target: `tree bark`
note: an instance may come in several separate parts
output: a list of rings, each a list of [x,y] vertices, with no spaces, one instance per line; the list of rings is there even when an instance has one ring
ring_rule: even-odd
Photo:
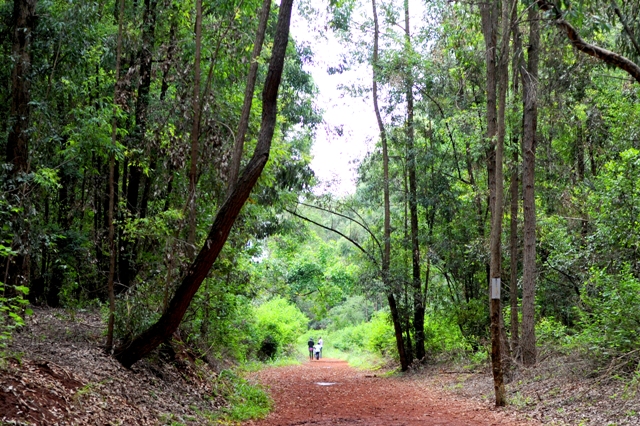
[[[499,67],[496,66],[497,34],[499,3],[488,1],[481,4],[482,25],[485,42],[487,71],[487,138],[491,144],[487,168],[489,176],[490,192],[490,206],[492,222],[490,237],[490,254],[489,283],[491,295],[490,301],[491,339],[492,344],[491,353],[496,406],[502,406],[506,403],[503,379],[502,358],[502,348],[500,324],[501,309],[500,304],[501,249],[503,186],[503,169],[502,165],[504,132],[504,97],[506,93],[506,76],[503,75],[507,56],[505,45],[508,46],[508,26],[503,15],[503,28],[507,27],[507,31],[502,34],[502,49]],[[496,115],[496,89],[499,85],[500,92],[500,111]],[[501,80],[498,86],[498,76]],[[497,289],[492,288],[497,285]]]
[[[15,27],[12,42],[12,56],[15,64],[12,71],[11,84],[10,127],[8,135],[6,150],[6,158],[8,163],[12,164],[11,177],[27,172],[28,166],[28,132],[30,113],[30,83],[31,61],[30,49],[32,33],[36,25],[36,0],[14,0],[13,15]]]
[[[262,95],[262,120],[258,141],[253,155],[240,177],[237,185],[222,205],[214,221],[204,245],[190,267],[170,302],[167,310],[157,322],[130,342],[119,347],[116,351],[116,357],[124,366],[129,367],[156,348],[177,329],[193,297],[208,274],[214,262],[221,251],[235,221],[258,179],[268,159],[277,116],[277,97],[283,69],[289,33],[289,27],[293,0],[282,0],[273,45],[271,60]]]
[[[108,223],[109,270],[107,282],[109,301],[109,311],[106,346],[106,351],[111,352],[113,345],[113,339],[115,316],[115,296],[114,283],[116,256],[114,216],[115,202],[115,154],[113,151],[109,157],[109,179],[108,184],[109,188]],[[111,136],[112,148],[115,151],[117,139],[117,120],[116,116],[117,108],[116,104],[118,97],[118,86],[120,78],[120,65],[122,49],[123,22],[124,12],[124,0],[119,0],[118,25],[118,31],[116,53],[116,63],[114,93],[114,116],[112,119],[112,134]]]
[[[142,44],[139,52],[140,68],[140,83],[138,87],[135,114],[135,125],[132,137],[132,148],[139,148],[144,147],[146,134],[152,72],[153,56],[153,50],[155,42],[156,12],[157,0],[145,0],[145,7],[143,15],[142,34]],[[137,259],[138,241],[127,236],[121,243],[120,254],[118,264],[120,283],[119,292],[125,291],[129,288],[137,273]],[[138,163],[143,159],[138,157],[132,161],[128,168],[126,191],[126,200],[127,210],[131,219],[139,217],[140,209],[139,196],[143,173],[142,168]]]
[[[517,354],[519,343],[518,296],[518,288],[517,284],[518,278],[518,207],[519,192],[518,171],[518,153],[514,150],[510,189],[511,202],[510,205],[511,209],[510,228],[510,303],[511,313],[510,317],[511,325],[511,348],[512,354]]]
[[[14,63],[11,78],[11,101],[9,113],[9,121],[10,125],[6,148],[6,161],[13,166],[8,176],[11,181],[29,172],[29,155],[28,151],[30,114],[31,110],[30,105],[31,55],[30,48],[32,39],[32,35],[37,23],[36,8],[37,0],[14,0],[13,9],[14,32],[12,38],[12,56]],[[15,189],[11,190],[16,198],[16,204],[23,207],[24,214],[12,213],[10,220],[15,237],[11,247],[18,253],[7,259],[8,265],[5,284],[27,286],[30,280],[29,225],[25,219],[28,211],[28,188],[25,180],[15,182]]]
[[[424,301],[424,295],[421,282],[420,253],[418,234],[419,229],[417,203],[416,162],[414,120],[414,106],[412,70],[409,65],[406,71],[407,75],[406,82],[407,116],[407,144],[409,184],[409,204],[412,257],[412,269],[413,305],[414,313],[413,324],[415,335],[415,355],[418,360],[422,360],[425,356],[424,339],[424,318],[425,314]],[[405,39],[407,55],[411,55],[411,38],[408,0],[404,1],[405,12]]]
[[[196,186],[197,172],[198,152],[199,148],[198,144],[200,129],[201,102],[200,93],[200,73],[202,28],[202,0],[196,0],[195,44],[194,75],[193,110],[193,119],[191,135],[191,158],[189,175],[188,210],[188,239],[187,237],[189,257],[192,259],[196,251]]]
[[[535,160],[537,121],[537,99],[539,48],[539,17],[536,8],[529,8],[530,31],[528,49],[528,61],[526,69],[523,73],[524,106],[523,129],[523,200],[524,222],[523,281],[522,311],[523,315],[521,346],[523,365],[530,366],[536,363],[535,312],[536,260],[536,231],[535,194],[534,188],[535,180]]]
[[[242,111],[235,142],[231,166],[229,173],[228,188],[227,192],[230,193],[236,182],[240,167],[245,139],[248,128],[249,120],[259,63],[257,59],[260,54],[264,40],[272,0],[263,0],[258,28],[251,58],[251,62],[246,85]]]
[[[390,241],[391,228],[390,223],[389,169],[389,161],[386,131],[381,116],[378,103],[378,90],[377,81],[379,25],[377,13],[376,0],[372,0],[372,5],[374,21],[374,42],[372,63],[373,75],[372,94],[375,112],[379,128],[383,154],[383,176],[384,220],[384,246],[382,258],[382,266],[381,270],[383,283],[387,292],[387,297],[391,312],[396,340],[402,371],[406,371],[409,365],[409,361],[406,357],[402,332],[401,320],[391,285],[390,274],[390,254],[391,250]]]
[[[636,81],[640,83],[640,66],[627,58],[619,54],[586,42],[581,38],[577,30],[568,22],[564,19],[562,13],[556,5],[546,0],[535,0],[540,9],[544,11],[552,11],[555,16],[555,23],[557,27],[565,33],[569,41],[577,50],[594,57],[608,64],[623,70],[633,77]]]

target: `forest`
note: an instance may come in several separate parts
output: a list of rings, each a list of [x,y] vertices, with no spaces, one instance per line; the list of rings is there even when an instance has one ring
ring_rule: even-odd
[[[496,406],[517,405],[508,387],[517,374],[534,374],[545,362],[576,363],[571,377],[619,384],[635,399],[640,380],[640,2],[608,0],[378,0],[280,1],[262,0],[3,0],[0,4],[0,98],[0,151],[4,156],[0,173],[0,357],[5,365],[16,354],[14,345],[35,312],[61,312],[71,318],[89,311],[98,316],[100,336],[92,345],[127,369],[172,347],[219,372],[233,366],[304,356],[307,337],[323,335],[330,355],[362,359],[406,374],[437,365],[484,370],[491,381],[491,400]],[[341,87],[344,98],[366,104],[377,125],[373,148],[357,162],[355,191],[339,194],[314,174],[312,148],[319,133],[327,131],[310,66],[328,36],[340,42],[340,62],[326,67],[327,76],[360,69],[357,81]],[[314,42],[297,40],[290,29],[294,24],[314,34]],[[628,408],[616,424],[636,424],[638,412]]]

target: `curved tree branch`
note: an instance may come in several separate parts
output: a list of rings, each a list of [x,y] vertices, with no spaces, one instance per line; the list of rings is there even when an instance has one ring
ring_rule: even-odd
[[[308,207],[327,212],[328,213],[342,217],[351,221],[355,223],[364,229],[372,238],[380,250],[382,250],[381,243],[380,245],[379,241],[370,229],[364,224],[348,216],[341,213],[337,212],[321,207],[305,203],[299,202],[297,204]]]
[[[633,77],[636,81],[640,83],[640,66],[627,58],[619,54],[586,42],[580,36],[577,30],[568,22],[564,18],[559,8],[554,4],[545,0],[537,0],[538,7],[544,11],[552,11],[555,17],[555,22],[556,26],[566,33],[568,39],[575,48],[580,51],[596,58],[608,64],[623,70]]]
[[[343,233],[333,228],[324,225],[311,219],[301,215],[289,209],[284,209],[286,211],[294,216],[311,223],[324,229],[335,233],[346,239],[346,240],[350,242],[366,255],[377,267],[378,265],[377,259],[373,256],[357,242]]]

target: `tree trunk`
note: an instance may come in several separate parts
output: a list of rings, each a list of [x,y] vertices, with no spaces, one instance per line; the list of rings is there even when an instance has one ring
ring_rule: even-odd
[[[519,344],[518,321],[518,288],[517,284],[518,278],[518,200],[519,191],[518,172],[518,153],[514,150],[513,159],[513,166],[510,185],[511,207],[510,230],[510,303],[511,313],[510,317],[511,323],[511,348],[512,354],[517,354]]]
[[[12,164],[11,177],[27,172],[28,166],[28,132],[30,113],[30,84],[31,62],[30,49],[32,34],[36,24],[36,0],[14,0],[13,14],[15,27],[12,42],[12,56],[15,64],[12,71],[11,84],[10,127],[8,135],[6,150],[6,158],[8,163]]]
[[[6,148],[6,161],[13,166],[8,177],[13,180],[29,172],[29,162],[28,143],[29,139],[31,56],[30,48],[33,31],[36,25],[36,0],[14,0],[13,8],[14,28],[12,43],[12,56],[14,64],[11,77],[11,101],[9,115],[9,121],[10,125]],[[15,189],[11,190],[16,198],[15,204],[23,207],[23,214],[12,213],[10,221],[14,235],[12,247],[18,254],[7,259],[8,265],[6,272],[5,283],[14,286],[27,286],[29,282],[30,272],[29,239],[29,222],[26,217],[29,210],[27,182],[21,179],[15,182]]]
[[[268,159],[277,116],[277,96],[281,79],[289,33],[289,26],[293,0],[282,0],[276,30],[269,69],[266,78],[262,99],[262,120],[258,141],[253,155],[240,177],[237,185],[222,205],[214,221],[204,245],[191,265],[169,304],[168,308],[158,321],[132,341],[117,348],[116,357],[124,366],[129,367],[156,348],[177,329],[193,297],[208,274],[214,262],[221,251],[235,221],[259,177]]]
[[[194,77],[193,112],[193,119],[191,135],[191,156],[189,176],[188,203],[188,236],[187,238],[188,246],[187,250],[191,259],[196,253],[196,192],[197,166],[198,160],[201,106],[200,87],[200,73],[202,28],[202,0],[196,0],[195,44]]]
[[[407,72],[406,90],[407,106],[407,141],[409,185],[409,206],[411,235],[412,257],[413,306],[414,312],[413,324],[415,335],[415,355],[418,360],[422,360],[425,356],[424,341],[424,317],[425,313],[424,298],[421,281],[420,254],[418,235],[419,230],[417,204],[416,162],[414,120],[414,106],[412,70],[408,67]],[[405,39],[407,55],[411,55],[411,41],[408,0],[405,0]]]
[[[524,108],[523,127],[523,200],[524,222],[523,279],[522,311],[523,315],[521,344],[522,352],[523,365],[530,366],[536,363],[535,312],[536,260],[536,224],[534,184],[535,180],[535,160],[537,121],[537,90],[539,51],[539,17],[536,8],[529,8],[530,31],[528,49],[528,61],[526,70],[523,74]]]
[[[259,63],[257,59],[260,54],[264,40],[272,0],[263,0],[258,28],[251,58],[251,62],[246,85],[242,111],[235,142],[231,166],[229,173],[228,188],[227,192],[230,193],[236,182],[240,167],[245,139],[248,128],[249,120]]]
[[[108,184],[109,188],[108,223],[109,270],[108,274],[107,283],[109,299],[109,311],[106,346],[106,351],[111,352],[113,345],[113,337],[115,317],[115,298],[114,283],[116,256],[115,241],[114,211],[115,207],[115,156],[113,152],[109,159],[109,179]],[[114,93],[114,103],[117,101],[118,97],[118,86],[120,78],[120,66],[122,47],[123,19],[124,13],[124,0],[119,0],[118,25],[118,30],[116,54],[116,63]],[[117,108],[114,104],[114,116],[112,119],[112,133],[111,137],[112,147],[115,151],[117,140],[117,120],[116,116]]]
[[[135,127],[133,132],[132,143],[134,148],[142,148],[145,144],[145,137],[146,133],[151,82],[153,57],[152,55],[155,42],[156,10],[157,0],[145,0],[145,7],[143,15],[142,44],[139,54],[140,64],[140,83],[138,87],[135,115]],[[137,273],[137,258],[138,244],[137,239],[127,237],[122,243],[119,261],[120,291],[125,291],[129,288]],[[143,159],[139,158],[128,167],[128,178],[126,190],[127,209],[131,219],[139,217],[140,207],[139,196],[143,173],[142,168],[137,162]]]
[[[503,185],[502,159],[503,155],[504,127],[504,97],[506,93],[506,75],[504,75],[504,63],[506,62],[505,45],[508,46],[508,24],[503,17],[503,29],[506,25],[507,31],[502,34],[502,48],[499,66],[496,68],[497,33],[498,15],[498,2],[491,2],[481,3],[482,24],[486,50],[487,78],[487,139],[491,144],[487,170],[489,175],[490,195],[490,206],[492,222],[490,240],[490,254],[489,283],[491,296],[490,301],[491,338],[492,346],[491,354],[496,406],[502,406],[506,403],[503,379],[502,358],[502,347],[500,327],[500,318],[501,312],[500,301],[501,252]],[[496,89],[499,85],[500,92],[499,100],[500,110],[496,116]],[[505,0],[503,8],[508,7]],[[498,78],[501,78],[498,86]]]
[[[379,128],[383,154],[384,229],[384,246],[382,258],[382,279],[387,293],[387,297],[390,307],[400,361],[402,371],[406,371],[409,365],[409,361],[406,357],[402,333],[401,319],[397,307],[390,280],[390,254],[391,250],[390,239],[391,228],[390,223],[389,169],[389,159],[386,132],[380,113],[378,102],[377,72],[378,62],[378,49],[379,27],[377,13],[376,0],[372,0],[372,4],[374,21],[374,41],[372,67],[373,69],[373,83],[372,87],[374,108]]]

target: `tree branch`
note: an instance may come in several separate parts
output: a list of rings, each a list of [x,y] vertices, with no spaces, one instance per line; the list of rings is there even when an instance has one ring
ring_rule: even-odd
[[[611,4],[616,14],[620,20],[622,24],[624,29],[631,41],[638,55],[640,55],[640,46],[639,46],[636,38],[631,29],[628,25],[626,20],[622,14],[615,0],[611,0]]]
[[[371,230],[364,224],[348,216],[328,209],[313,205],[300,202],[297,204],[316,209],[345,218],[355,223],[364,229],[372,238],[380,250],[383,250],[378,240]]]
[[[346,239],[346,240],[350,242],[366,255],[377,267],[378,263],[375,257],[373,256],[357,242],[343,233],[337,230],[322,224],[299,214],[294,211],[287,209],[284,210],[286,211],[294,216],[311,223],[324,229],[335,233]]]
[[[566,33],[568,39],[575,48],[580,51],[596,58],[608,64],[623,70],[633,77],[636,81],[640,83],[640,67],[632,61],[621,55],[603,48],[585,42],[580,36],[575,28],[568,22],[564,19],[560,10],[556,5],[545,0],[537,0],[538,7],[544,11],[552,11],[555,16],[555,22],[556,26]]]

